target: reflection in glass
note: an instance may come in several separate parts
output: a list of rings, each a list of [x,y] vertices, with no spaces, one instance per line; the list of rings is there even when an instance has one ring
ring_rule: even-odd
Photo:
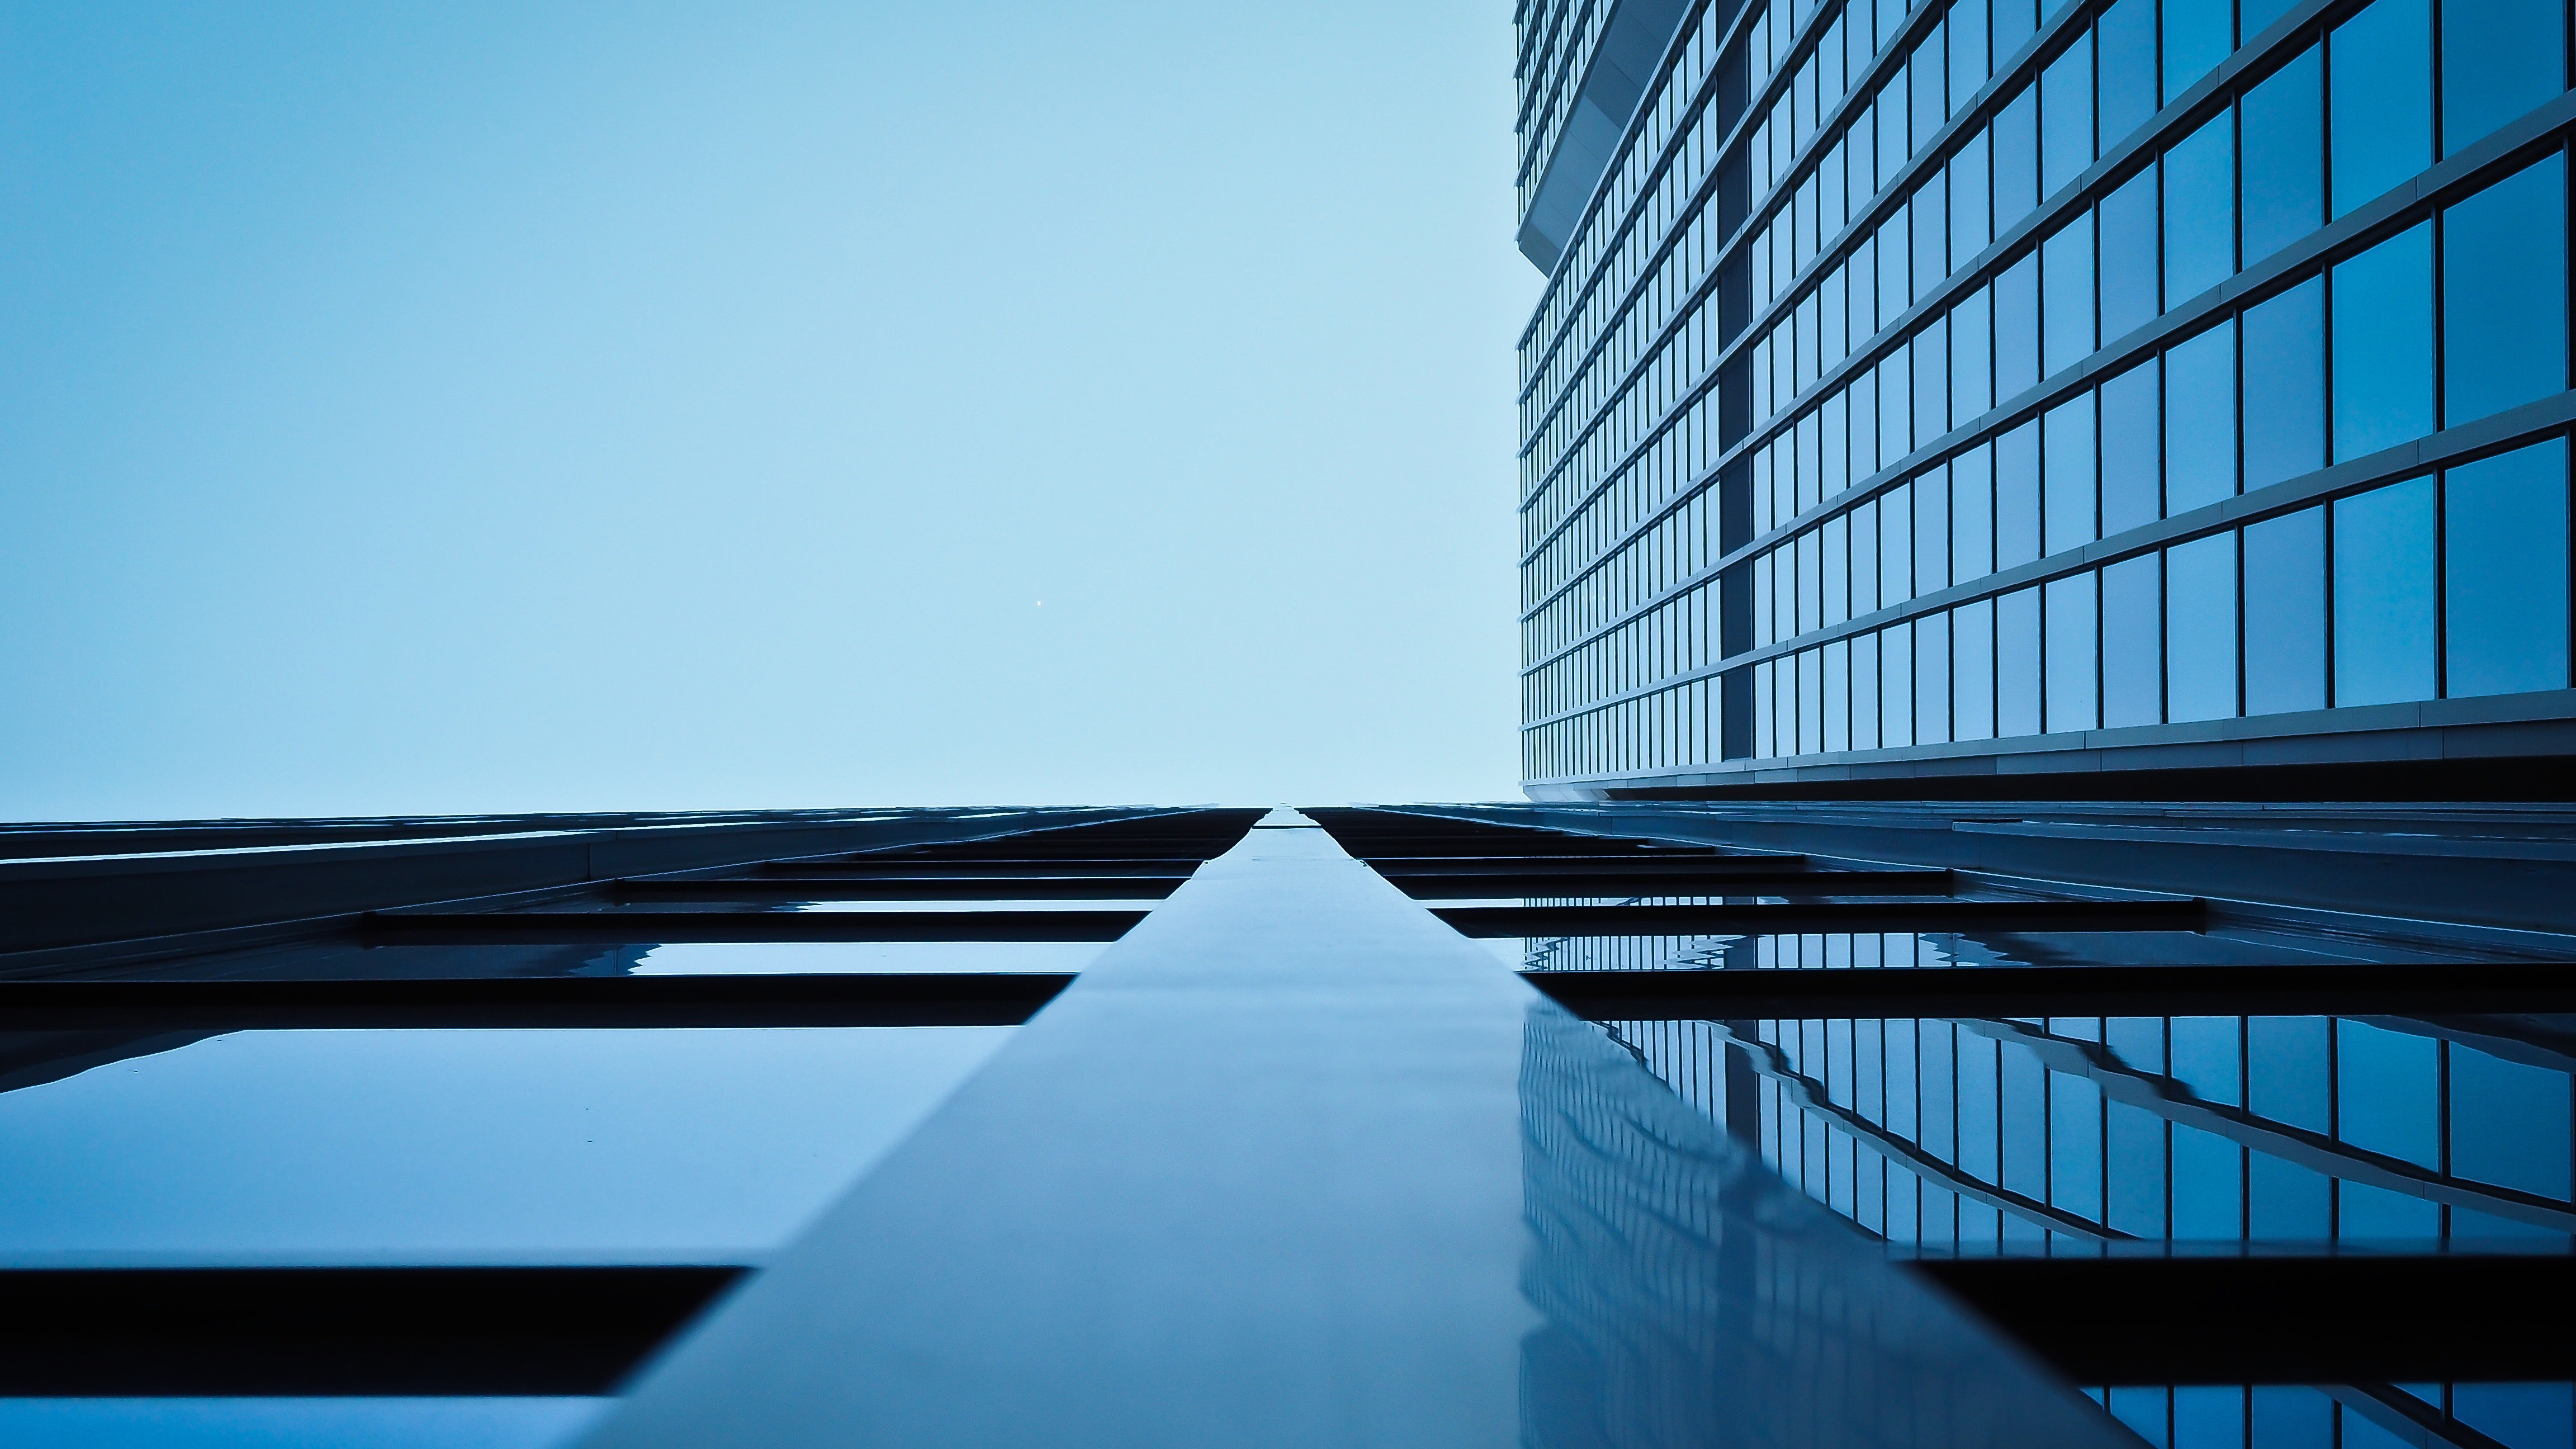
[[[2420,224],[2334,267],[2334,459],[2343,461],[2391,447],[2433,430],[2434,422],[2431,226]],[[2378,0],[2382,8],[2398,0]]]
[[[2424,168],[2432,159],[2430,8],[2426,0],[2376,0],[2333,30],[2330,37],[2334,216],[2343,216]]]
[[[2455,426],[2564,390],[2567,381],[2566,238],[2563,157],[2555,154],[2443,211],[2444,392],[2446,426]]]
[[[2446,692],[2453,697],[2565,688],[2568,684],[2568,472],[2565,440],[2555,440],[2450,470],[2444,478],[2444,600]]]
[[[2248,716],[2325,707],[2326,606],[2324,509],[2311,508],[2247,526],[2243,533],[2245,711]]]
[[[2335,705],[2342,706],[2427,699],[2434,697],[2434,486],[2431,478],[2421,478],[2337,500],[2333,508]]]

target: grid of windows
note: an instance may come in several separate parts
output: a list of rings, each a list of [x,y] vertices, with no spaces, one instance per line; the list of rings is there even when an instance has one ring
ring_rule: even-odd
[[[2332,5],[2128,0],[2042,12],[2012,0],[1692,10],[1524,339],[1524,776],[1535,783],[1697,773],[1862,750],[2000,748],[1984,741],[2567,687],[2568,294],[2565,0],[2380,0]]]

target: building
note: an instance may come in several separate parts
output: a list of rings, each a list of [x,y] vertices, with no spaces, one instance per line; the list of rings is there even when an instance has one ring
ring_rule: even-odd
[[[2558,0],[2371,0],[2371,4],[2120,0],[2037,8],[2027,0],[1822,5],[1524,0],[1519,9],[1520,248],[1549,278],[1521,342],[1523,778],[1540,800],[1824,794],[2506,798],[2564,789],[2570,751],[2568,536],[2567,15]]]

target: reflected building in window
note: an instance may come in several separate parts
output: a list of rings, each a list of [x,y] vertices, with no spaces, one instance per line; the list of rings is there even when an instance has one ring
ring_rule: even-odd
[[[1595,8],[1527,0],[1519,14],[1520,247],[1550,278],[1520,343],[1523,780],[1538,799],[1820,788],[2044,794],[2072,778],[2105,796],[2104,772],[2220,771],[2205,787],[2224,796],[2250,767],[2296,775],[2405,762],[2419,783],[2576,753],[2569,661],[2567,137],[2568,21],[2563,0],[2378,0],[2328,5],[2226,0],[1627,1]]]

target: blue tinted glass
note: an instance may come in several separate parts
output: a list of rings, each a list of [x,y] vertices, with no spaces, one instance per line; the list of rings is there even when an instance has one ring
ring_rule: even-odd
[[[2234,1386],[2182,1386],[2174,1389],[2175,1449],[2244,1449],[2244,1389]]]
[[[2226,322],[2172,349],[2165,356],[2166,512],[2178,514],[2232,497],[2236,492],[2236,438],[2234,326]]]
[[[1880,583],[1879,594],[1882,607],[1899,603],[1912,597],[1915,592],[1912,581],[1912,486],[1909,482],[1881,495],[1878,503]]]
[[[1927,594],[1949,586],[1949,485],[1945,467],[1936,467],[1917,477],[1913,485],[1914,517],[1915,593]]]
[[[2051,195],[2084,171],[2094,158],[2091,35],[2083,34],[2045,68],[2041,82],[2043,114],[2041,125],[2041,195]]]
[[[2324,462],[2324,289],[2321,279],[2313,279],[2245,312],[2242,317],[2244,402],[2243,487],[2249,491],[2318,469]]]
[[[2110,1387],[2105,1393],[2104,1404],[2112,1416],[2154,1449],[2172,1449],[2167,1433],[2170,1410],[2168,1389],[2161,1387],[2120,1385]]]
[[[1953,310],[1950,317],[1952,417],[1955,425],[1965,425],[1992,408],[1992,318],[1988,292],[1981,288]]]
[[[2233,112],[2222,112],[2167,152],[2163,161],[2165,195],[2165,292],[2170,303],[2196,297],[2234,272],[2234,203]]]
[[[2431,27],[2429,0],[2377,0],[2330,34],[2333,159],[2333,215],[2340,216],[2403,181],[2430,163],[2432,150]]]
[[[2505,1060],[2454,1042],[2448,1052],[2450,1078],[2449,1109],[2452,1137],[2450,1170],[2454,1175],[2563,1201],[2570,1197],[2571,1101],[2568,1073]]]
[[[1901,209],[1880,227],[1877,240],[1878,280],[1875,317],[1876,326],[1883,328],[1891,323],[1910,304],[1909,241],[1906,215]]]
[[[1881,361],[1878,370],[1879,438],[1878,460],[1880,466],[1891,466],[1911,450],[1912,414],[1910,395],[1910,354],[1912,343],[1900,346]]]
[[[1948,47],[1950,108],[1954,114],[1983,84],[1990,74],[1988,63],[1986,6],[1978,0],[1963,0],[1951,8],[1944,20],[1949,29]]]
[[[2311,508],[2248,526],[2243,535],[2244,651],[2245,713],[2252,715],[2321,708],[2325,706],[2325,534],[2323,509]]]
[[[2233,717],[2237,712],[2236,534],[2228,532],[2177,546],[2167,551],[2167,718],[2177,722]]]
[[[1899,747],[1912,745],[1912,684],[1911,627],[1901,623],[1878,633],[1881,672],[1880,689],[1882,746]]]
[[[25,1449],[314,1449],[361,1445],[374,1449],[551,1449],[575,1441],[617,1402],[611,1398],[531,1397],[519,1398],[456,1397],[38,1398],[0,1400],[0,1441]]]
[[[1988,600],[1964,606],[1952,612],[1953,702],[1955,737],[1961,740],[1979,740],[1994,737],[1994,664],[1993,601]]]
[[[1945,26],[1937,22],[1908,60],[1908,86],[1912,110],[1910,129],[1913,147],[1918,149],[1937,132],[1949,113],[1944,91],[1945,73]]]
[[[2044,422],[2044,535],[2046,552],[2053,554],[2097,539],[2094,416],[2094,396],[2087,392],[2049,411]]]
[[[2096,660],[2096,576],[2087,573],[2045,584],[2046,685],[2045,706],[2047,733],[2092,729],[2098,726]]]
[[[2117,0],[2098,20],[2099,65],[2097,114],[2100,149],[2108,151],[2149,119],[2158,107],[2156,68],[2156,17],[2154,0]]]
[[[1877,748],[1880,744],[1879,643],[1877,634],[1865,634],[1851,640],[1851,695],[1853,747],[1863,749]]]
[[[1996,598],[1996,660],[1997,734],[2005,737],[2040,733],[2040,677],[2039,594],[2035,588],[2025,588]]]
[[[1945,184],[1942,173],[1935,171],[1926,178],[1907,208],[1911,226],[1911,257],[1912,273],[1909,300],[1926,297],[1947,274],[1949,263],[1947,253],[1948,210]]]
[[[2450,155],[2564,90],[2565,18],[2563,0],[2444,0],[2441,9],[2443,68],[2443,154]]]
[[[2235,1143],[2211,1133],[2177,1124],[2172,1129],[2172,1236],[2182,1240],[2231,1240],[2241,1237],[2241,1151]]]
[[[2106,1225],[2119,1232],[2146,1237],[2165,1236],[2165,1140],[2163,1119],[2139,1107],[2116,1101],[2106,1104],[2105,1123],[2107,1177]]]
[[[1878,510],[1875,501],[1864,503],[1850,512],[1851,575],[1853,586],[1852,612],[1856,616],[1866,614],[1879,607],[1880,567],[1878,552]]]
[[[1997,402],[2008,400],[2035,385],[2039,377],[2038,322],[2038,255],[2028,254],[1997,278],[1994,287],[1995,324],[1994,339],[1995,386]]]
[[[1952,158],[1947,169],[1949,198],[1950,248],[1953,266],[1964,265],[1990,243],[1988,133],[1980,130]]]
[[[2316,1242],[2331,1238],[2332,1181],[2318,1172],[2258,1151],[2247,1154],[2247,1237],[2257,1241],[2286,1242]]]
[[[2000,436],[1995,443],[1995,565],[1998,571],[2040,558],[2039,457],[2039,423],[2031,420]]]
[[[2253,1443],[2263,1449],[2330,1449],[2334,1441],[2334,1402],[2318,1390],[2303,1386],[2257,1386],[2249,1390],[2249,1413]]]
[[[2242,257],[2249,266],[2320,226],[2323,206],[2321,68],[2317,51],[2312,48],[2247,93],[2241,102],[2242,146]]]
[[[1950,738],[1949,707],[1949,615],[1941,612],[1916,621],[1913,629],[1916,684],[1915,706],[1916,712],[1915,743],[1922,744],[1947,742]]]
[[[1933,320],[1910,344],[1913,367],[1912,408],[1912,431],[1914,446],[1926,445],[1949,429],[1948,381],[1950,365],[1947,343],[1948,328],[1946,317]]]
[[[2152,358],[2103,384],[2100,389],[2101,525],[2105,537],[2154,521],[2159,517],[2160,421],[2157,394],[2157,368]]]
[[[2330,1021],[2323,1017],[2252,1017],[2247,1019],[2248,1109],[2259,1116],[2321,1134],[2329,1132],[2332,1088],[2329,1045]]]
[[[1879,456],[1880,424],[1877,385],[1879,374],[1876,369],[1864,367],[1856,372],[1845,392],[1850,406],[1851,471],[1857,477],[1864,478],[1878,469],[1881,460]]]
[[[1983,446],[1952,460],[1952,578],[1957,582],[1968,582],[1993,572],[1993,496],[1991,452]]]
[[[2101,334],[2104,339],[2115,339],[2153,320],[2158,313],[2158,281],[2156,171],[2149,167],[2100,203]]]
[[[2336,1020],[2337,1050],[2338,1134],[2343,1142],[2430,1169],[2438,1164],[2438,1043],[2432,1038],[2396,1032],[2347,1019]]]
[[[2169,1021],[2170,1045],[2169,1074],[2203,1100],[2230,1105],[2241,1104],[2241,1019],[2233,1017],[2175,1017]]]
[[[2047,1124],[2044,1080],[2047,1074],[2028,1049],[2017,1043],[2000,1044],[1999,1060],[2003,1186],[2039,1199],[2046,1200]],[[2007,1219],[2006,1232],[2011,1233],[2011,1219]]]
[[[1993,149],[1993,226],[1998,236],[2004,233],[2036,207],[2038,196],[2038,105],[2036,88],[2028,88],[2002,109],[1992,123]]]
[[[2042,272],[2044,291],[2044,375],[2052,375],[2078,362],[2094,350],[2095,307],[2092,217],[2081,212],[2042,244]]]
[[[2421,224],[2334,268],[2334,458],[2340,462],[2381,450],[2433,431],[2434,421],[2431,227]]]
[[[1992,7],[1993,56],[1999,68],[2030,40],[2037,28],[2037,8],[2027,0],[1994,0]]]
[[[2569,586],[2567,455],[2564,439],[2554,440],[2449,471],[2444,484],[2446,693],[2454,697],[2564,688],[2569,684],[2568,634]]]
[[[2162,613],[2158,555],[2152,553],[2107,566],[2102,572],[2102,723],[2107,728],[2158,723],[2161,717],[2160,626]]]
[[[2452,1414],[2457,1420],[2514,1449],[2550,1449],[2576,1442],[2576,1384],[2557,1383],[2458,1383],[2452,1388]]]
[[[2335,705],[2344,706],[2427,699],[2434,697],[2434,484],[2424,477],[2335,501],[2333,523],[2333,590]]]
[[[2057,1072],[2048,1078],[2049,1144],[2051,1159],[2048,1196],[2052,1204],[2089,1221],[2099,1221],[2102,1211],[2102,1102],[2100,1088],[2087,1078]]]
[[[2228,0],[2166,0],[2163,9],[2163,101],[2170,102],[2220,63],[2233,49],[2233,18]]]
[[[2443,212],[2444,377],[2446,424],[2452,426],[2561,391],[2567,384],[2566,236],[2563,159],[2557,154]]]
[[[2345,1179],[2338,1183],[2338,1236],[2347,1240],[2430,1239],[2439,1236],[2439,1206],[2428,1200]],[[2345,1449],[2357,1449],[2352,1419],[2346,1419]],[[2406,1442],[2389,1436],[2379,1440],[2394,1449]]]

